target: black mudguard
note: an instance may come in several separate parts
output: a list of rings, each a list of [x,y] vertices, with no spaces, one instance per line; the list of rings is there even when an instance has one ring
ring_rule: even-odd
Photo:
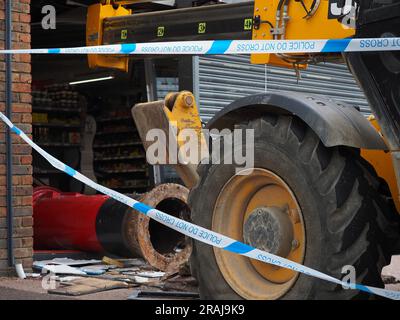
[[[268,113],[285,114],[290,114],[298,117],[314,130],[326,147],[341,146],[346,146],[358,148],[369,149],[386,150],[387,146],[380,135],[369,122],[354,106],[317,96],[305,94],[282,91],[278,92],[254,95],[242,98],[232,103],[222,110],[208,123],[207,128],[216,128],[221,130],[225,128],[232,129],[236,123],[260,117],[264,114]]]

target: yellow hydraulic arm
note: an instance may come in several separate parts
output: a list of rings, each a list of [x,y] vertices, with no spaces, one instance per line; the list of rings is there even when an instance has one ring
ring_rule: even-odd
[[[127,5],[141,3],[151,2],[151,0],[120,0],[122,1],[114,0],[103,0],[97,4],[91,5],[88,9],[86,29],[86,42],[87,46],[94,46],[103,45],[103,25],[104,19],[114,17],[128,16],[132,15],[132,10],[128,9],[123,6]],[[127,56],[119,55],[120,56],[112,55],[89,55],[88,58],[90,68],[96,68],[101,67],[121,70],[127,72],[129,64],[129,59]],[[122,37],[120,41],[124,40]]]
[[[138,37],[142,42],[155,41],[168,41],[169,39],[185,41],[195,40],[234,39],[242,40],[251,39],[258,40],[309,39],[334,39],[352,37],[355,33],[354,21],[355,11],[350,12],[339,19],[335,18],[329,18],[330,2],[326,0],[256,0],[239,8],[238,4],[230,5],[217,5],[180,9],[176,9],[140,14],[136,14],[123,6],[152,1],[146,0],[103,0],[102,2],[89,7],[87,21],[87,46],[133,42],[137,42]],[[252,56],[252,63],[262,64],[266,63],[279,66],[300,68],[304,68],[309,61],[316,62],[320,56],[323,61],[330,57],[314,54],[293,54],[289,55],[281,54],[257,54]],[[90,67],[105,67],[128,71],[128,56],[122,56],[90,55],[89,60]],[[230,29],[219,31],[228,24],[236,25]],[[105,33],[114,33],[112,37],[108,37],[108,41],[104,41]],[[104,23],[106,19],[113,21],[106,28]],[[188,22],[188,16],[193,13],[193,21]],[[184,33],[185,29],[193,30],[193,33]],[[237,14],[237,9],[243,10],[241,16]],[[142,38],[145,34],[149,38]],[[221,27],[217,26],[221,21]]]

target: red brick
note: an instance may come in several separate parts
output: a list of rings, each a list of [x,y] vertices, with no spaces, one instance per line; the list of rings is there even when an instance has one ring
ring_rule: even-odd
[[[14,212],[14,216],[32,216],[32,207],[28,206],[24,207],[19,207],[15,208]],[[29,203],[31,204],[31,200]]]
[[[32,227],[33,225],[33,218],[31,217],[23,217],[22,220],[22,226],[25,227]]]
[[[33,249],[31,248],[15,248],[14,251],[15,258],[20,258],[18,259],[24,258],[28,258],[32,257],[33,253]]]
[[[28,176],[21,176],[20,179],[20,184],[23,185],[32,185],[33,183],[33,177],[30,175],[26,175]]]
[[[32,265],[33,231],[32,204],[32,149],[13,133],[12,137],[13,149],[13,197],[12,201],[14,217],[14,251],[16,262],[22,262],[25,268],[30,269]],[[32,106],[32,96],[31,55],[12,55],[13,82],[12,87],[13,110],[11,120],[30,137],[32,130]],[[7,222],[6,217],[7,213],[6,202],[6,180],[5,176],[6,170],[5,164],[6,160],[5,135],[5,125],[0,122],[0,274],[9,272],[7,260]],[[12,47],[16,49],[27,49],[31,47],[31,33],[30,0],[12,0],[13,39]],[[5,111],[5,68],[4,55],[0,55],[0,111]],[[4,22],[5,17],[4,8],[5,1],[0,1],[0,48],[4,48]]]
[[[21,164],[25,165],[29,165],[32,164],[32,155],[24,155],[22,156],[21,157]]]
[[[31,21],[31,16],[28,14],[21,13],[19,16],[19,21],[21,22],[30,23]]]
[[[14,103],[13,106],[13,112],[31,113],[32,111],[32,106],[28,103]]]
[[[22,227],[18,228],[15,228],[14,233],[14,235],[16,238],[21,237],[32,237],[33,235],[33,228],[31,227]]]

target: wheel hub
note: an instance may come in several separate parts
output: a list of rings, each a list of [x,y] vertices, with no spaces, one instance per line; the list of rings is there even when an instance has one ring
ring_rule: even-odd
[[[252,211],[249,215],[247,220],[244,225],[243,236],[245,242],[254,247],[282,257],[287,257],[292,249],[293,237],[293,227],[286,210],[276,207],[260,207]]]
[[[298,263],[303,263],[305,254],[305,228],[301,209],[294,194],[288,185],[278,175],[264,168],[255,168],[248,171],[244,170],[241,175],[235,175],[226,183],[220,192],[214,207],[212,229],[235,239],[241,240],[259,249],[267,251]],[[231,287],[235,291],[242,297],[248,299],[278,299],[287,293],[296,282],[298,275],[295,271],[237,255],[215,248],[214,253],[219,268],[224,278]]]

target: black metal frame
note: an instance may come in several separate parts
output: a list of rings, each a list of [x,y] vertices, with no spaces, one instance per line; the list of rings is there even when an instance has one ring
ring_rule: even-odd
[[[235,4],[222,4],[162,11],[138,14],[134,14],[130,16],[108,18],[104,20],[103,27],[103,44],[167,41],[182,40],[251,39],[252,35],[252,24],[245,24],[245,21],[253,20],[253,11],[254,7],[252,2],[246,2]],[[127,36],[121,37],[122,33]]]
[[[392,152],[393,163],[397,176],[397,183],[400,188],[400,52],[371,52],[349,53],[345,55],[347,61],[352,72],[357,79],[365,94],[377,119],[389,147]],[[387,38],[400,36],[400,0],[390,0],[383,3],[373,0],[364,0],[360,2],[360,11],[357,23],[357,32],[356,37],[361,38],[378,38],[383,37]]]
[[[347,61],[353,73],[366,95],[373,111],[377,119],[392,154],[393,166],[395,170],[397,178],[397,184],[400,188],[400,52],[381,52],[368,52],[350,53],[345,55]],[[357,24],[357,38],[378,38],[383,37],[387,38],[400,36],[400,0],[389,0],[385,2],[379,2],[375,0],[364,0],[360,2],[361,7]]]
[[[363,53],[354,53],[346,54],[347,60],[354,75],[358,80],[370,103],[371,107],[378,119],[387,139],[393,149],[400,149],[400,105],[398,99],[400,99],[400,73],[400,53],[396,52],[367,52]],[[378,8],[374,8],[371,0],[370,6],[362,4],[357,29],[357,37],[360,38],[400,37],[400,1],[396,0],[391,4]]]

